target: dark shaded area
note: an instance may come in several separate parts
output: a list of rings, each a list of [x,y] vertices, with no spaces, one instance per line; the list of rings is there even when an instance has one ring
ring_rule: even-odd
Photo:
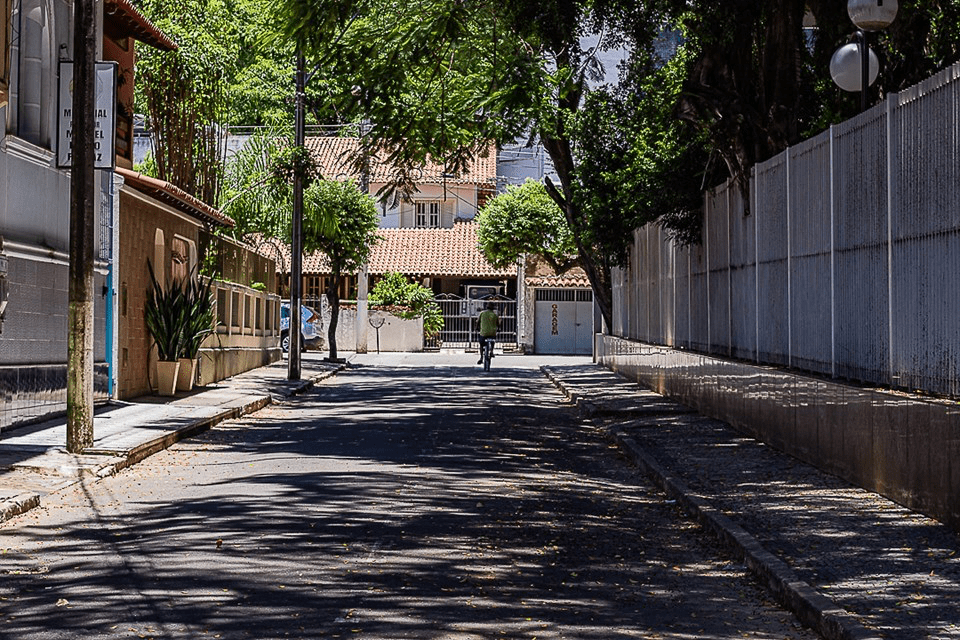
[[[767,638],[813,637],[795,627],[790,616],[765,603],[763,593],[660,495],[645,485],[596,430],[582,426],[538,372],[502,367],[484,377],[471,368],[358,369],[292,402],[217,429],[62,501],[55,511],[17,520],[14,545],[0,561],[2,605],[0,636],[23,639],[76,637],[237,638],[530,638],[741,637],[745,630]]]

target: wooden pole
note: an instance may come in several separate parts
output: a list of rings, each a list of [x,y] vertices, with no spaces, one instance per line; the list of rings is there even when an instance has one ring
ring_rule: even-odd
[[[96,196],[94,179],[95,125],[96,14],[94,0],[74,0],[74,84],[72,108],[72,155],[70,197],[69,282],[67,391],[67,451],[78,454],[93,444],[93,416],[94,268],[94,225]]]

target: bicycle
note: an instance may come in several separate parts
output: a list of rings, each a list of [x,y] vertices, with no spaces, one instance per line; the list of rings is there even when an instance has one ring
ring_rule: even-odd
[[[487,338],[481,337],[480,342],[480,353],[484,371],[489,371],[494,348],[494,338]]]

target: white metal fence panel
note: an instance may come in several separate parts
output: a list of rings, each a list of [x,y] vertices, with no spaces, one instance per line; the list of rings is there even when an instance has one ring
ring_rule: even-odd
[[[709,325],[709,334],[708,339],[713,351],[726,355],[730,355],[730,297],[729,214],[726,190],[717,190],[707,195],[705,209],[705,247],[707,258],[708,319]]]
[[[863,380],[887,380],[889,376],[889,321],[886,177],[886,126],[884,109],[876,108],[835,127],[835,187],[838,198],[835,235],[836,245],[836,375]]]
[[[789,229],[790,293],[790,317],[798,321],[791,321],[790,332],[791,340],[789,358],[791,366],[826,374],[832,373],[832,332],[831,207],[829,174],[830,152],[830,133],[826,132],[790,150],[790,225]]]
[[[697,246],[679,249],[654,225],[637,230],[629,267],[614,276],[615,334],[639,340],[795,367],[830,375],[960,396],[960,64],[937,76],[753,168],[748,204],[736,185],[727,184],[706,195],[703,242]]]
[[[760,362],[789,365],[790,320],[788,316],[789,282],[787,195],[787,155],[783,153],[759,165],[755,173],[756,187],[756,201],[755,210],[758,239],[757,244],[757,275],[758,279],[757,306],[757,356]]]
[[[730,283],[731,289],[730,304],[731,308],[730,319],[731,355],[738,358],[748,359],[754,357],[756,352],[756,232],[755,227],[756,217],[745,205],[741,189],[736,185],[729,185],[725,188],[728,199],[728,205],[730,236]]]
[[[953,73],[943,74],[905,92],[890,102],[891,130],[892,182],[896,185],[891,210],[891,289],[896,311],[892,328],[892,375],[898,386],[933,390],[960,396],[960,282],[960,130],[960,67],[953,67]]]

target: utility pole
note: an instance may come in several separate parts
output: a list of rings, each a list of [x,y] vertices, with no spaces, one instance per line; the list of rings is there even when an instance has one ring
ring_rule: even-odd
[[[369,311],[368,300],[369,264],[363,264],[358,273],[358,289],[357,312],[355,325],[356,353],[368,353],[368,333]],[[369,194],[369,155],[364,151],[360,177],[360,190],[364,193]],[[360,144],[365,145],[364,137],[368,128],[365,120],[360,126]],[[377,334],[379,342],[379,331]]]
[[[288,357],[288,380],[301,380],[301,311],[302,289],[302,260],[303,244],[302,240],[303,198],[304,185],[301,168],[295,161],[294,173],[291,253],[290,300],[289,344]],[[305,141],[305,90],[306,80],[304,55],[298,50],[296,59],[294,143],[298,160],[303,152]]]
[[[95,115],[96,23],[95,0],[74,0],[74,84],[72,108],[72,155],[70,197],[69,282],[67,395],[67,451],[78,454],[93,444],[93,418],[94,268],[94,243],[95,189],[94,173]]]

